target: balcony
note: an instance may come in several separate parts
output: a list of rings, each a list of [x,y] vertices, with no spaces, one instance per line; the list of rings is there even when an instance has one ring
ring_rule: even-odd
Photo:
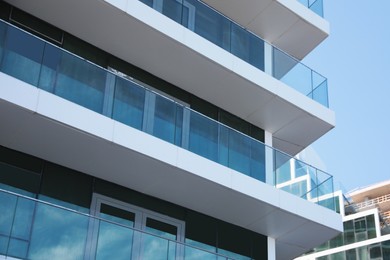
[[[0,260],[3,257],[15,259],[105,259],[154,259],[165,255],[167,259],[221,259],[229,260],[238,259],[248,259],[225,250],[230,256],[223,255],[194,246],[188,243],[178,242],[173,235],[156,230],[151,229],[147,231],[134,228],[134,223],[130,220],[106,214],[101,214],[97,217],[44,201],[33,199],[27,196],[0,189],[0,210],[1,214],[0,223]]]
[[[241,173],[259,181],[268,183],[300,197],[320,204],[319,196],[333,193],[333,177],[282,152],[207,117],[136,82],[102,68],[6,23],[0,22],[0,56],[2,60],[0,71],[36,87],[138,130],[146,133],[212,161]],[[305,175],[307,181],[298,183],[293,180],[300,181]],[[334,209],[335,205],[328,205],[329,209]]]
[[[322,42],[329,34],[329,24],[322,16],[323,11],[322,0],[315,1],[311,0],[248,0],[237,1],[233,0],[225,0],[222,2],[218,0],[202,0],[207,4],[219,11],[245,28],[259,36],[275,46],[281,49],[300,60],[302,59]]]
[[[313,90],[311,81],[320,86],[312,92],[314,98],[327,97],[326,91],[326,81],[320,82],[323,78],[296,61],[285,57],[284,53],[265,44],[263,49],[254,49],[256,58],[263,50],[268,62],[264,62],[264,69],[267,73],[261,70],[173,20],[137,0],[117,1],[114,6],[105,1],[85,0],[82,5],[76,0],[63,1],[37,0],[33,2],[14,0],[12,4],[33,15],[87,42],[180,88],[213,104],[263,129],[272,134],[272,145],[286,153],[294,155],[312,143],[335,126],[335,120],[333,111],[301,93],[309,93]],[[288,0],[287,2],[308,13],[313,13],[295,0]],[[282,77],[285,82],[291,82],[299,85],[301,92],[277,79]],[[243,50],[249,47],[253,34],[247,39],[242,39]],[[284,64],[273,72],[272,56],[275,55],[275,63]],[[312,34],[305,30],[304,35],[309,37],[305,44],[313,39]],[[281,6],[287,13],[296,15],[295,11]],[[298,36],[293,29],[293,35],[301,41],[303,36]],[[291,43],[296,41],[289,36],[286,42]],[[90,13],[86,23],[84,13]],[[284,21],[280,23],[291,26],[290,22]],[[209,31],[200,23],[198,27]],[[204,14],[199,12],[199,22]],[[290,44],[299,47],[303,44]],[[271,77],[274,72],[277,78]],[[279,1],[271,1],[280,5]],[[277,13],[275,19],[282,14]],[[241,5],[239,1],[232,1]],[[265,23],[274,25],[279,23]],[[283,36],[290,35],[283,32]],[[110,17],[102,20],[101,17]],[[238,27],[238,32],[243,31]],[[240,39],[238,34],[236,40]],[[325,95],[320,94],[324,91]]]
[[[179,1],[175,0],[169,1],[161,1],[140,0],[140,1],[209,41],[264,72],[283,82],[298,91],[328,108],[328,98],[327,79],[318,73],[303,64],[294,58],[266,42],[265,41],[200,1],[194,0]],[[269,50],[270,55],[266,54]]]

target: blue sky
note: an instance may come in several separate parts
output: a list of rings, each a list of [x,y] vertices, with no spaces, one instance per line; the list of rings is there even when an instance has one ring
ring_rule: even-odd
[[[390,179],[390,170],[386,162],[390,160],[390,13],[390,0],[371,1],[353,0],[336,1],[332,0],[324,0],[325,19],[329,21],[331,27],[330,36],[303,61],[307,65],[321,74],[328,78],[330,108],[336,112],[336,127],[327,134],[315,142],[313,146],[326,166],[326,171],[335,176],[335,184],[340,183],[348,190]]]

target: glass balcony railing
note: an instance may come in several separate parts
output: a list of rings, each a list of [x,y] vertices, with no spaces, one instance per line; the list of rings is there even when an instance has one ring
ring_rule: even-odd
[[[262,39],[248,31],[213,9],[200,1],[196,0],[139,0],[142,2],[211,42],[266,73],[283,82],[305,95],[325,106],[328,107],[328,94],[327,79],[287,54],[275,47],[267,43]],[[322,0],[318,0],[314,3],[310,3],[312,7],[319,5]],[[272,52],[268,55],[267,56],[267,52]]]
[[[0,71],[39,88],[132,127],[190,151],[196,154],[242,173],[255,179],[275,186],[308,200],[316,202],[318,195],[327,192],[333,193],[333,181],[332,176],[322,172],[233,129],[209,118],[195,111],[132,81],[111,72],[55,46],[22,30],[4,22],[0,22]],[[287,184],[293,185],[292,181],[307,176],[305,192],[297,192],[296,188],[286,188]],[[299,171],[289,166],[294,165],[300,165]],[[266,174],[266,167],[268,173],[272,170],[273,174]]]
[[[130,220],[104,214],[98,217],[83,213],[50,203],[0,189],[0,257],[10,257],[14,259],[95,259],[215,259],[234,260],[233,256],[226,256],[152,233],[134,228]]]
[[[298,1],[311,10],[317,14],[322,17],[324,17],[323,6],[323,0],[298,0]]]

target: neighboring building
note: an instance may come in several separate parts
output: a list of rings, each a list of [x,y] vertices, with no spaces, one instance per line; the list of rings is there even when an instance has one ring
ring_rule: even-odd
[[[293,157],[335,126],[334,113],[328,108],[327,79],[298,62],[329,35],[329,24],[322,17],[322,1],[270,0],[207,0],[203,2],[195,0],[7,0],[0,3],[0,259],[163,259],[291,259],[332,238],[342,231],[341,216],[334,211],[333,177]]]
[[[344,227],[344,232],[333,239],[312,250],[311,253],[296,259],[339,260],[347,259],[366,260],[390,260],[390,181],[387,181],[362,188],[357,189],[347,194],[347,197],[343,196],[341,192],[337,192],[336,198],[340,203],[340,213],[343,217]]]

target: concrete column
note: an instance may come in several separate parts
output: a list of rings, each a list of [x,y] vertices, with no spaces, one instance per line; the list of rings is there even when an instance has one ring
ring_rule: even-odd
[[[275,185],[274,176],[274,159],[272,145],[272,134],[269,132],[265,131],[264,134],[264,143],[266,144],[265,151],[265,173],[266,183],[271,185]]]
[[[264,45],[264,69],[265,73],[266,73],[272,76],[273,70],[273,60],[272,49],[273,47],[269,44],[265,42]]]
[[[268,237],[267,236],[267,240],[268,256],[268,260],[276,260],[276,242],[274,238]]]

